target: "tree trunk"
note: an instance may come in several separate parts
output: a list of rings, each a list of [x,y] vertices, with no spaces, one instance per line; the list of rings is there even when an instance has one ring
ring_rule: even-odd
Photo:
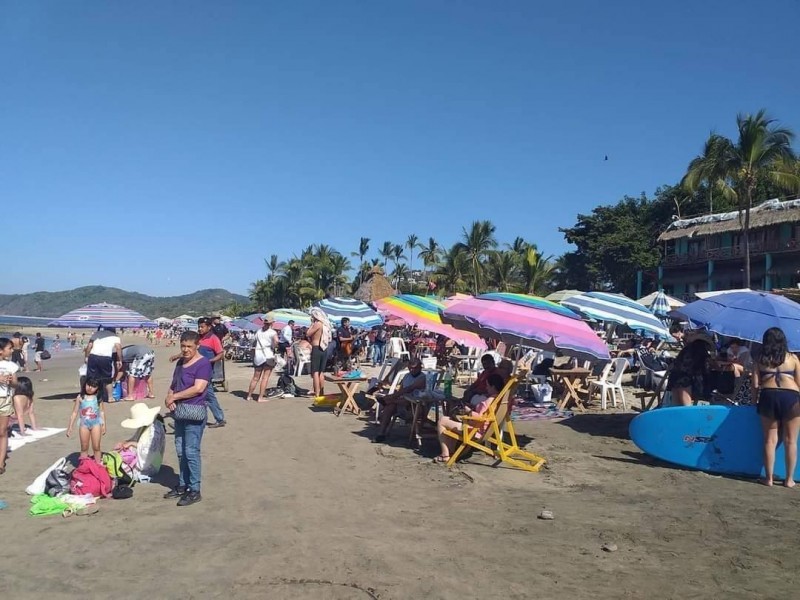
[[[745,288],[750,288],[751,283],[750,246],[749,238],[750,222],[750,211],[752,203],[752,191],[748,186],[747,195],[747,204],[745,208],[745,217],[743,229],[745,261],[744,270]]]

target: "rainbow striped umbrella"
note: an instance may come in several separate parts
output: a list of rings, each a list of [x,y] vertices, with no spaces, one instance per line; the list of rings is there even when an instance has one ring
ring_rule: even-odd
[[[85,306],[71,311],[52,321],[47,325],[58,327],[89,328],[96,328],[100,326],[118,328],[154,328],[158,324],[143,315],[125,307],[106,303],[99,303]]]
[[[409,294],[401,295],[391,296],[375,301],[376,308],[383,314],[399,318],[411,325],[415,325],[420,329],[445,336],[464,346],[483,349],[487,347],[485,342],[476,334],[461,330],[443,323],[439,312],[445,309],[446,305],[437,299]]]
[[[609,359],[609,351],[607,346],[583,320],[550,309],[548,302],[540,304],[535,297],[517,298],[512,302],[500,298],[490,299],[478,297],[451,304],[441,312],[442,321],[457,328],[513,344],[527,345],[551,351],[561,350],[566,354],[592,359]]]

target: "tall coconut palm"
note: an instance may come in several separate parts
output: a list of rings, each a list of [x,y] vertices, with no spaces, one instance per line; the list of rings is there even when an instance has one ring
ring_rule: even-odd
[[[759,179],[763,178],[788,191],[800,190],[800,177],[792,171],[796,157],[791,147],[794,134],[790,129],[778,126],[777,121],[768,117],[764,109],[753,115],[737,115],[738,139],[734,142],[724,138],[713,142],[717,147],[713,155],[713,168],[704,162],[688,165],[691,172],[686,174],[689,179],[701,180],[711,172],[724,174],[717,186],[725,195],[737,199],[740,215],[744,215],[742,226],[745,259],[744,270],[745,287],[751,286],[750,250],[750,213],[753,203],[754,192]]]
[[[359,257],[359,283],[363,283],[364,260],[369,250],[369,246],[370,238],[362,237],[360,239],[359,248],[357,252],[351,252],[351,257]]]
[[[495,226],[488,220],[482,221],[474,221],[468,231],[464,227],[462,235],[463,241],[458,244],[459,248],[467,255],[471,268],[471,273],[474,293],[477,295],[480,290],[480,285],[483,268],[482,260],[485,258],[488,252],[497,246],[497,241],[495,237]]]
[[[425,272],[426,279],[429,283],[430,277],[430,272],[438,263],[441,252],[440,244],[432,237],[430,237],[428,243],[420,245],[420,251],[418,255],[423,262],[423,265]]]
[[[395,267],[399,264],[400,260],[407,259],[403,253],[404,247],[400,244],[395,244],[392,249],[392,254],[391,259],[394,263]]]
[[[456,243],[443,256],[442,261],[434,276],[435,280],[445,293],[454,293],[463,291],[467,288],[466,281],[466,277],[470,267],[470,262],[467,253],[462,249],[460,244]]]
[[[731,143],[727,138],[712,132],[705,143],[703,152],[692,160],[689,165],[686,173],[680,184],[689,192],[695,193],[703,182],[707,185],[709,193],[709,214],[713,214],[713,193],[715,188],[723,191],[728,174],[725,163],[725,156],[730,150]],[[678,204],[678,215],[680,219],[680,208]]]
[[[279,260],[278,255],[272,254],[269,259],[265,259],[265,264],[268,270],[268,279],[272,279],[281,272],[285,265],[285,263]]]
[[[396,264],[395,268],[392,274],[392,281],[396,290],[400,292],[400,282],[403,280],[407,280],[410,274],[410,271],[407,265],[403,264]]]
[[[393,249],[394,247],[391,241],[385,241],[382,246],[379,250],[379,254],[383,261],[383,265],[384,271],[386,271],[386,267],[389,259],[393,256]]]
[[[540,294],[543,287],[551,277],[555,266],[552,262],[550,257],[545,258],[533,247],[529,247],[523,258],[521,265],[521,270],[523,285],[523,291],[528,294]]]
[[[519,274],[518,265],[518,258],[513,251],[494,251],[489,254],[488,265],[488,280],[500,291],[507,292],[511,290],[515,283]]]
[[[411,281],[413,281],[413,265],[414,251],[419,248],[418,236],[414,234],[410,234],[406,241],[405,246],[409,251],[408,259],[409,261],[409,269],[411,276]],[[411,289],[413,292],[413,287]]]

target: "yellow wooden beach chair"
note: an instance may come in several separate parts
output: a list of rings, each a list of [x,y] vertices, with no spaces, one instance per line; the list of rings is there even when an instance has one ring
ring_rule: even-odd
[[[444,434],[462,442],[447,462],[448,467],[453,466],[463,451],[470,447],[490,455],[498,461],[495,466],[501,462],[526,471],[537,472],[546,462],[544,458],[521,449],[518,444],[511,416],[513,400],[518,384],[517,377],[511,377],[503,389],[496,397],[482,416],[462,416],[463,427],[461,432],[444,431]],[[485,423],[488,427],[483,435],[479,435]]]

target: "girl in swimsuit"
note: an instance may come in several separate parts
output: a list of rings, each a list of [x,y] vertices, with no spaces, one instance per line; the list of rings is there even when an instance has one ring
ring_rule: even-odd
[[[80,415],[79,436],[81,448],[80,457],[87,458],[90,440],[95,460],[102,465],[102,454],[100,446],[101,437],[106,434],[106,429],[103,405],[98,401],[98,393],[101,387],[100,381],[93,377],[88,377],[84,383],[82,393],[76,397],[66,434],[70,438],[76,418]]]
[[[772,487],[775,452],[779,435],[779,427],[782,427],[786,467],[785,487],[791,488],[795,486],[794,475],[797,462],[797,441],[800,428],[800,361],[788,351],[787,341],[784,332],[778,328],[770,328],[764,334],[762,342],[762,351],[753,371],[753,386],[758,398],[757,411],[761,419],[764,436],[764,457],[765,477],[761,482]]]

